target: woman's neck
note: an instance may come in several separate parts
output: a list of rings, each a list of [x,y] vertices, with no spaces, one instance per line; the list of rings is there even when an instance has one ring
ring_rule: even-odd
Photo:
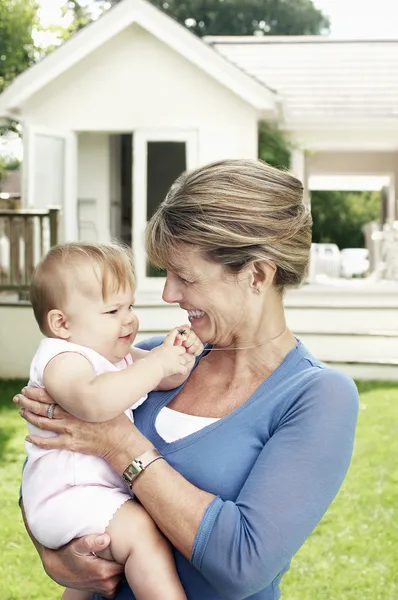
[[[297,340],[289,330],[284,328],[279,336],[271,341],[261,344],[251,348],[238,346],[234,348],[229,349],[216,346],[209,351],[206,360],[212,369],[224,374],[224,376],[233,379],[249,376],[261,376],[266,372],[271,372],[277,368],[283,361],[286,356],[297,344]]]

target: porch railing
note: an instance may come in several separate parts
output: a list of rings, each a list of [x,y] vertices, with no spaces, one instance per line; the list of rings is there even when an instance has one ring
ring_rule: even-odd
[[[50,247],[58,243],[59,216],[60,208],[53,207],[46,209],[28,209],[14,210],[0,209],[0,292],[26,292],[29,287],[34,268]]]

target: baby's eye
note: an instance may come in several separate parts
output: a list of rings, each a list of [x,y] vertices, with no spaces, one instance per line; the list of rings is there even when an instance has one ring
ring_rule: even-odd
[[[129,309],[130,311],[134,310],[134,304],[130,304]]]
[[[118,309],[114,309],[109,311],[105,314],[109,314],[113,315],[117,313],[118,311]]]

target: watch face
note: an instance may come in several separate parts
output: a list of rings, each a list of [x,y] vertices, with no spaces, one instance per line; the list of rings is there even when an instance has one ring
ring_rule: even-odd
[[[138,475],[143,469],[141,463],[134,461],[130,464],[129,468],[131,472],[132,475]]]
[[[125,470],[122,475],[123,479],[129,484],[131,484],[135,479],[142,471],[143,470],[142,466],[139,462],[133,461]]]

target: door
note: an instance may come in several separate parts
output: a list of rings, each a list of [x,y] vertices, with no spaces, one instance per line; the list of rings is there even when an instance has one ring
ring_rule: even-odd
[[[144,240],[146,224],[166,195],[171,185],[183,171],[196,167],[198,163],[198,153],[197,148],[198,140],[196,131],[135,131],[133,137],[133,245],[135,260],[138,289],[142,291],[160,290],[164,283],[164,274],[155,270],[147,263]]]
[[[76,240],[78,236],[77,219],[77,146],[76,135],[71,131],[64,132],[51,130],[46,128],[30,125],[24,127],[23,189],[25,207],[46,208],[50,206],[62,206],[61,231],[61,240],[66,241]]]

